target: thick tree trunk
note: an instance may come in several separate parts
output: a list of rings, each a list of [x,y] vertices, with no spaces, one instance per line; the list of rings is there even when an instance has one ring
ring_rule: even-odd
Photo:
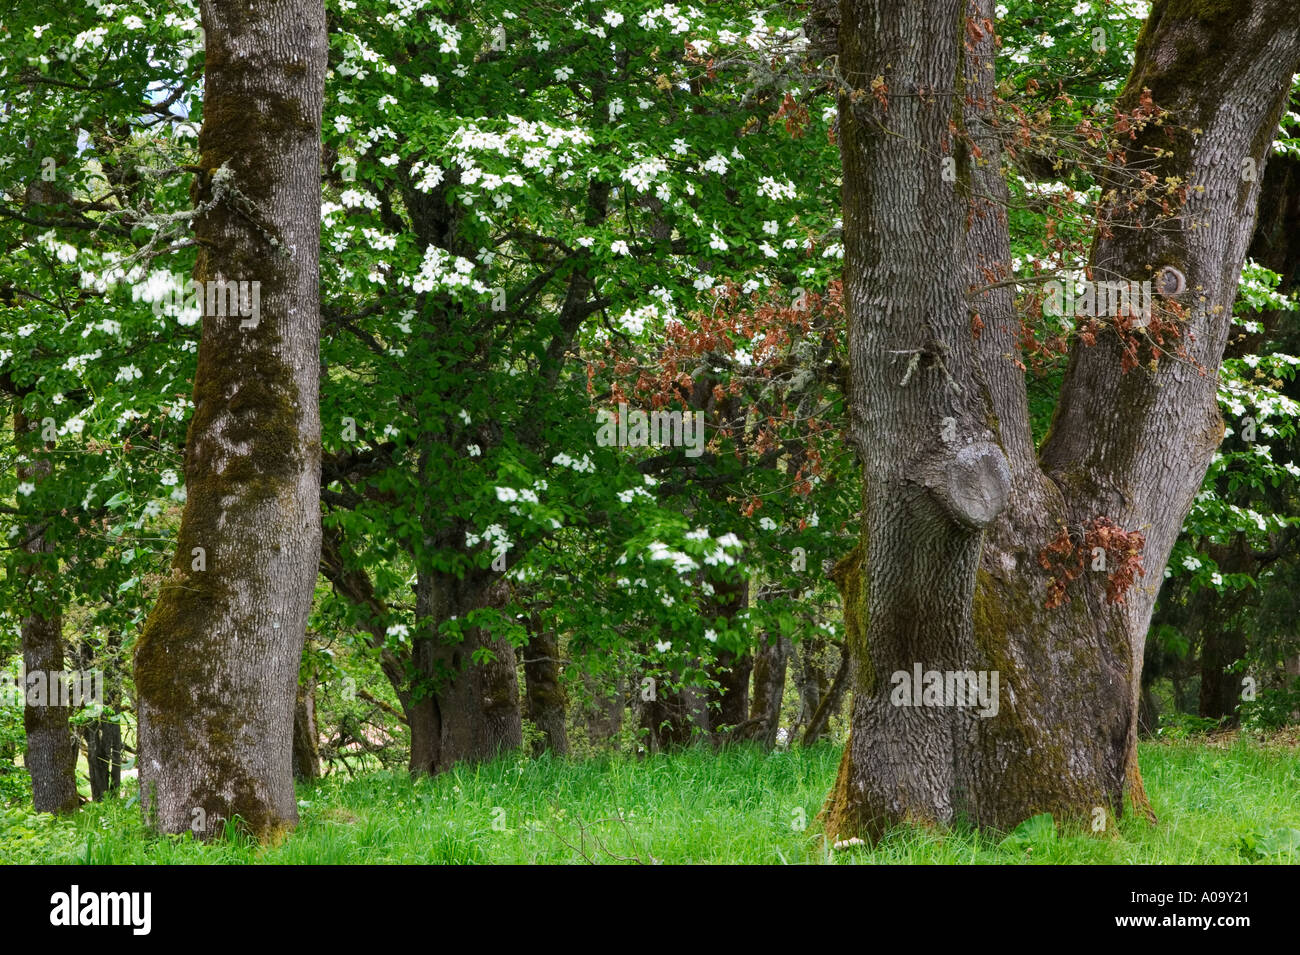
[[[56,597],[58,591],[56,576],[48,562],[53,549],[44,532],[44,524],[38,519],[21,525],[21,548],[25,558],[19,571],[25,576],[29,602],[20,621],[23,664],[28,685],[39,683],[46,687],[47,693],[27,692],[24,704],[24,726],[26,738],[25,766],[30,774],[34,809],[38,812],[62,813],[76,810],[79,802],[76,780],[78,745],[70,727],[71,707],[55,704],[56,700],[48,691],[56,687],[65,666],[61,611]],[[16,467],[19,482],[36,484],[47,479],[53,470],[50,460],[39,452],[45,447],[39,436],[40,422],[29,421],[20,409],[15,413],[14,430],[16,442],[27,459]]]
[[[566,726],[567,698],[562,679],[559,642],[554,632],[542,629],[538,621],[534,621],[534,627],[524,651],[524,667],[526,694],[526,717],[544,734],[536,756],[546,749],[558,756],[568,756],[569,746]]]
[[[999,144],[987,120],[994,78],[989,6],[951,0],[919,6],[898,0],[845,0],[840,32],[842,73],[860,87],[880,76],[879,96],[841,97],[845,255],[855,439],[864,452],[865,512],[860,566],[845,609],[858,620],[851,642],[855,689],[851,735],[825,815],[829,835],[876,834],[901,821],[947,824],[964,817],[980,825],[1005,829],[1038,812],[1086,818],[1098,807],[1120,813],[1125,789],[1145,807],[1135,755],[1142,650],[1155,591],[1174,538],[1222,432],[1215,404],[1217,368],[1259,184],[1240,177],[1244,156],[1262,163],[1300,55],[1300,0],[1263,0],[1213,8],[1201,21],[1188,3],[1157,0],[1136,52],[1136,66],[1120,105],[1133,108],[1144,86],[1187,127],[1203,130],[1193,146],[1176,138],[1156,172],[1196,184],[1180,218],[1157,229],[1113,229],[1093,246],[1097,278],[1147,280],[1164,265],[1179,267],[1193,291],[1189,350],[1206,374],[1173,360],[1121,374],[1121,348],[1114,332],[1102,332],[1091,349],[1076,342],[1040,470],[1031,439],[1023,374],[1014,363],[1018,328],[1010,287],[966,295],[1005,276],[1009,256]],[[1068,604],[1047,610],[1049,575],[1038,556],[1059,533],[1101,516],[1146,534],[1145,578],[1129,589],[1122,605],[1107,601],[1107,574],[1088,573],[1070,585]],[[994,706],[939,705],[898,692],[919,666],[924,671],[984,673]],[[1140,147],[1167,142],[1163,126],[1123,142],[1133,164],[1152,165]],[[956,159],[956,182],[941,175],[946,154]],[[983,332],[974,337],[972,311],[981,317]]]
[[[514,651],[509,642],[477,628],[466,628],[464,642],[450,643],[438,636],[423,636],[415,641],[415,666],[423,681],[423,697],[411,707],[411,771],[415,773],[439,773],[460,762],[483,762],[522,745],[522,717]],[[416,605],[418,619],[440,622],[468,616],[471,611],[500,602],[500,585],[490,583],[485,574],[469,574],[463,580],[443,573],[419,572],[417,580]],[[493,659],[474,662],[476,651],[489,650]]]
[[[753,694],[750,710],[747,737],[760,743],[767,749],[773,748],[777,742],[790,648],[790,642],[778,633],[763,634],[754,656],[753,675]]]
[[[259,839],[274,840],[297,824],[292,770],[292,732],[299,664],[316,577],[320,542],[320,432],[318,408],[320,129],[327,44],[321,0],[259,0],[255,4],[202,0],[201,9],[206,38],[205,104],[195,196],[202,210],[195,223],[200,250],[194,280],[260,282],[257,315],[218,317],[205,308],[186,452],[186,500],[172,572],[138,642],[135,664],[139,709],[141,803],[150,823],[165,834],[189,830],[208,838],[235,816]]]

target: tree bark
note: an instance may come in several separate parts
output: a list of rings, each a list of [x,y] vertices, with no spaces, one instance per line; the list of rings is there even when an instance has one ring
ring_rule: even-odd
[[[828,736],[830,718],[838,713],[849,681],[848,679],[851,667],[849,653],[842,651],[839,665],[829,687],[812,714],[805,730],[802,742],[805,746],[821,741]]]
[[[292,768],[295,781],[310,781],[321,777],[319,745],[319,733],[316,715],[316,699],[317,683],[313,673],[306,681],[299,683],[294,715],[292,758]]]
[[[736,728],[747,721],[749,706],[749,681],[753,663],[750,653],[738,654],[724,650],[718,652],[716,660],[709,668],[710,676],[719,685],[708,690],[706,694],[712,739],[715,745],[721,745],[732,739]],[[733,581],[713,579],[714,594],[706,601],[704,612],[709,619],[721,618],[729,623],[748,606],[748,581],[740,578]]]
[[[522,719],[514,650],[508,641],[475,627],[466,627],[464,641],[453,644],[432,633],[415,640],[415,666],[423,682],[422,697],[411,708],[411,769],[413,773],[439,773],[460,762],[483,762],[522,745]],[[484,573],[468,573],[463,579],[437,572],[418,572],[416,606],[419,620],[440,621],[466,617],[473,610],[502,603],[501,583],[491,583]],[[475,653],[484,649],[492,654],[489,660],[474,662]]]
[[[769,749],[775,746],[780,726],[780,719],[790,648],[789,641],[778,633],[768,633],[761,636],[759,646],[754,655],[753,676],[753,693],[749,717],[750,725],[746,735]]]
[[[611,673],[612,685],[605,685],[604,680],[584,671],[582,677],[588,701],[583,709],[583,715],[588,741],[593,747],[609,743],[617,738],[622,729],[624,712],[626,704],[623,688],[623,679],[616,668]],[[633,693],[640,693],[639,687],[633,686]]]
[[[54,548],[45,536],[44,523],[38,518],[21,524],[23,560],[20,567],[29,601],[20,621],[23,667],[29,685],[36,680],[53,692],[65,664],[61,609],[56,599],[57,579],[48,562]],[[55,705],[51,692],[40,694],[28,691],[24,703],[24,726],[27,744],[24,763],[30,775],[34,809],[38,812],[63,813],[75,811],[79,803],[76,781],[78,746],[70,727],[71,706]],[[52,474],[52,462],[40,452],[46,447],[39,437],[40,422],[29,421],[20,409],[14,419],[15,440],[27,459],[16,467],[19,483],[39,484]]]
[[[135,667],[139,709],[141,803],[149,823],[166,834],[190,830],[207,839],[236,815],[256,838],[274,842],[298,822],[292,771],[292,732],[299,664],[314,587],[320,549],[319,306],[320,129],[327,48],[324,10],[320,0],[260,0],[252,5],[222,0],[202,0],[201,11],[206,37],[205,103],[196,198],[197,281],[260,281],[260,311],[256,317],[214,315],[205,307],[186,453],[186,500],[172,572],[137,644]]]
[[[559,642],[554,632],[542,629],[539,621],[535,621],[525,651],[524,667],[526,696],[526,717],[543,733],[543,738],[534,755],[547,750],[558,756],[568,756],[569,746],[566,726],[567,698],[562,677]]]
[[[1243,156],[1262,166],[1300,55],[1300,0],[1262,0],[1210,8],[1173,0],[1155,0],[1120,106],[1131,109],[1145,88],[1198,138],[1152,126],[1124,142],[1131,165],[1152,164],[1141,148],[1159,143],[1167,147],[1154,172],[1195,184],[1180,217],[1156,230],[1132,219],[1150,211],[1113,209],[1115,226],[1094,241],[1092,266],[1099,278],[1147,279],[1164,266],[1177,266],[1191,289],[1188,349],[1205,374],[1174,360],[1121,373],[1121,341],[1110,330],[1073,347],[1053,427],[1038,461],[1030,434],[1024,377],[1014,360],[1019,327],[1009,286],[966,294],[1006,275],[1009,252],[999,145],[988,116],[994,79],[991,4],[964,2],[944,0],[920,7],[897,0],[845,0],[840,31],[842,73],[860,88],[880,76],[879,95],[841,96],[845,258],[855,439],[864,452],[865,504],[860,573],[845,608],[859,619],[851,738],[825,812],[829,836],[874,835],[901,821],[946,825],[964,817],[981,826],[1006,829],[1039,812],[1086,819],[1098,806],[1119,815],[1125,791],[1149,813],[1135,759],[1138,700],[1146,628],[1167,555],[1223,430],[1216,408],[1216,378],[1237,279],[1254,217],[1259,182],[1240,177]],[[1146,534],[1145,579],[1129,589],[1123,604],[1108,602],[1106,574],[1085,574],[1069,586],[1070,603],[1046,610],[1050,574],[1036,558],[1063,528],[1074,529],[1101,515]],[[891,705],[894,673],[926,670],[998,673],[997,714],[981,717],[976,707]],[[956,159],[956,182],[941,176],[943,156]],[[972,311],[982,318],[983,332],[974,337]]]
[[[102,649],[103,658],[97,659],[97,645],[88,639],[84,639],[80,648],[80,665],[83,672],[89,671],[98,663],[102,665],[104,694],[103,705],[106,715],[90,719],[84,725],[83,730],[92,800],[98,802],[120,790],[122,762],[122,736],[120,724],[117,720],[121,704],[121,678],[116,662],[121,639],[113,634]]]

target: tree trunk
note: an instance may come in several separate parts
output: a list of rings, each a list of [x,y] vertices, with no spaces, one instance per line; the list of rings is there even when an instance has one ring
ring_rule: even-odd
[[[28,689],[24,704],[24,726],[27,746],[24,762],[31,779],[34,809],[38,812],[64,813],[74,811],[80,803],[76,784],[77,740],[70,727],[71,706],[55,704],[53,693],[64,670],[64,651],[61,610],[57,601],[57,576],[50,563],[53,547],[46,538],[44,524],[39,517],[22,524],[21,548],[24,558],[20,566],[29,602],[20,621],[22,657]],[[45,447],[38,434],[40,422],[29,421],[20,409],[14,419],[15,442],[25,451],[26,463],[19,463],[17,470],[18,482],[36,484],[48,479],[53,469],[50,460],[39,452]],[[47,692],[32,692],[34,682],[43,684]]]
[[[753,661],[749,653],[739,655],[724,649],[718,653],[716,661],[709,667],[710,677],[719,684],[716,688],[710,688],[705,695],[707,702],[711,733],[715,745],[721,745],[731,739],[737,727],[745,723],[748,717],[749,703],[749,682]],[[748,581],[739,578],[733,581],[712,579],[714,594],[708,598],[703,612],[711,619],[720,618],[729,626],[732,620],[748,607]]]
[[[588,700],[583,712],[588,742],[595,747],[616,740],[622,729],[624,711],[626,706],[623,689],[623,680],[616,668],[612,672],[613,686],[607,686],[594,676],[584,671],[582,678]],[[641,689],[637,686],[632,690],[639,694]]]
[[[1121,373],[1122,346],[1113,330],[1102,331],[1091,348],[1076,340],[1040,468],[1031,439],[1023,373],[1014,362],[1019,328],[1010,287],[979,290],[1005,276],[1010,257],[999,144],[988,117],[994,78],[990,5],[951,0],[919,6],[899,0],[845,0],[840,31],[840,70],[861,86],[878,76],[884,86],[840,101],[845,257],[855,442],[864,452],[864,521],[860,567],[845,610],[857,619],[852,732],[825,815],[829,836],[874,835],[901,821],[946,825],[960,819],[1003,830],[1038,812],[1085,819],[1098,807],[1120,814],[1125,791],[1146,808],[1136,757],[1138,699],[1146,627],[1168,553],[1223,430],[1216,408],[1216,375],[1239,271],[1253,221],[1259,182],[1240,178],[1243,156],[1262,164],[1300,55],[1300,0],[1261,0],[1194,11],[1181,0],[1155,0],[1120,106],[1133,109],[1144,87],[1199,139],[1154,125],[1119,143],[1132,164],[1205,187],[1189,191],[1182,217],[1157,229],[1144,222],[1151,204],[1111,209],[1116,225],[1095,240],[1092,266],[1099,278],[1142,280],[1168,264],[1183,272],[1192,291],[1188,350],[1206,374],[1174,360]],[[1067,604],[1048,610],[1050,574],[1039,557],[1064,527],[1079,547],[1082,525],[1100,516],[1145,533],[1145,579],[1129,588],[1122,604],[1108,601],[1107,574],[1086,573],[1070,585]],[[900,693],[917,669],[985,676],[989,705],[938,705]],[[944,181],[942,158],[956,159],[956,182]],[[1140,150],[1161,144],[1169,151],[1154,161]],[[975,337],[973,311],[984,327]]]
[[[849,654],[841,650],[841,659],[830,685],[811,716],[802,741],[805,746],[821,741],[828,736],[830,719],[839,713],[841,704],[848,685],[848,679],[851,667]]]
[[[450,643],[436,635],[422,636],[415,641],[415,666],[423,681],[423,696],[411,707],[411,771],[415,774],[444,772],[458,762],[483,762],[522,745],[522,721],[514,650],[508,642],[478,628],[466,627],[464,642]],[[484,573],[471,573],[461,580],[448,574],[420,571],[417,580],[416,607],[417,619],[440,622],[467,617],[470,612],[500,602],[500,584],[491,584]],[[493,659],[477,662],[473,658],[478,651],[489,651]]]
[[[319,746],[319,733],[316,715],[316,701],[317,683],[313,673],[305,682],[299,683],[294,716],[292,751],[292,767],[295,780],[307,782],[321,777]]]
[[[761,743],[767,749],[773,748],[777,741],[790,647],[789,641],[778,633],[768,633],[760,637],[760,644],[754,655],[753,676],[753,695],[749,714],[750,726],[747,732],[749,738]]]
[[[534,755],[547,750],[558,756],[568,756],[569,746],[566,725],[567,697],[562,680],[559,642],[554,632],[542,629],[539,621],[534,621],[534,626],[525,650],[524,669],[526,693],[526,717],[543,733],[543,738]]]
[[[685,747],[699,738],[708,738],[711,729],[705,694],[698,687],[687,685],[672,690],[661,679],[655,686],[653,699],[646,700],[638,689],[634,702],[637,710],[638,724],[644,735],[646,749],[650,752],[658,752]]]
[[[84,673],[99,664],[104,672],[103,679],[104,695],[103,706],[106,715],[90,719],[84,725],[83,730],[92,800],[98,802],[103,800],[106,795],[115,794],[120,790],[122,762],[122,740],[121,727],[117,719],[121,704],[121,677],[116,663],[120,642],[118,636],[111,636],[101,650],[89,639],[83,640],[80,649],[80,666]],[[102,653],[102,658],[97,659],[97,652]]]
[[[194,279],[259,282],[260,307],[245,318],[205,308],[194,388],[195,408],[186,443],[186,500],[173,568],[136,647],[135,674],[139,695],[141,804],[150,823],[165,834],[191,830],[206,839],[236,815],[256,838],[275,841],[298,822],[292,771],[292,732],[299,664],[316,577],[320,544],[320,431],[318,407],[320,128],[327,49],[325,18],[320,0],[263,0],[251,5],[224,0],[202,0],[201,9],[206,38],[205,106],[195,198],[202,211],[194,223],[199,252]]]

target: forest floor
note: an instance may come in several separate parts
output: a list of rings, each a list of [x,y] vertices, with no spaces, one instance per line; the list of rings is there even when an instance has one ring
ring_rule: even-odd
[[[299,788],[300,826],[278,847],[255,847],[235,832],[211,845],[198,844],[190,837],[155,837],[145,831],[130,787],[117,800],[84,806],[73,818],[54,820],[13,805],[0,812],[0,863],[145,864],[600,863],[985,863],[1152,864],[1300,862],[1300,749],[1293,733],[1268,740],[1216,737],[1142,744],[1139,763],[1159,822],[1155,827],[1129,813],[1110,832],[1098,835],[1038,818],[1007,836],[964,829],[940,833],[904,827],[889,833],[876,847],[826,848],[816,818],[835,775],[841,749],[831,744],[766,752],[741,746],[718,752],[696,749],[642,759],[607,757],[571,761],[515,756],[413,783],[404,773],[375,772],[351,778],[339,774]]]

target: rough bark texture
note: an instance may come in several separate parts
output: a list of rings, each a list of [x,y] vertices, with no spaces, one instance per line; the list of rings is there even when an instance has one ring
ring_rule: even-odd
[[[699,739],[708,739],[711,729],[705,694],[698,687],[686,685],[674,690],[669,689],[661,679],[656,685],[654,699],[643,700],[638,686],[633,686],[638,725],[642,731],[645,748],[651,753],[684,747]]]
[[[28,679],[43,680],[48,687],[51,675],[64,672],[64,652],[61,612],[55,598],[57,584],[47,556],[53,552],[39,520],[22,524],[22,551],[28,556],[22,565],[29,602],[20,621],[23,666]],[[26,749],[24,764],[30,774],[35,811],[59,813],[74,811],[79,803],[75,774],[78,746],[69,724],[70,706],[31,705],[35,695],[30,693],[23,706]],[[14,436],[28,459],[17,467],[18,482],[37,483],[50,477],[52,462],[40,453],[39,424],[17,411],[14,423]]]
[[[208,838],[235,815],[255,837],[274,841],[297,823],[292,770],[292,732],[299,664],[316,576],[320,543],[320,435],[318,408],[320,129],[327,44],[321,0],[262,0],[252,5],[222,0],[204,0],[200,7],[206,36],[205,103],[195,201],[203,210],[194,223],[200,250],[194,280],[260,281],[260,319],[204,316],[185,464],[188,493],[171,574],[138,642],[135,663],[139,710],[141,800],[148,822],[166,834],[190,830]],[[200,570],[194,549],[203,548],[206,569]]]
[[[536,623],[524,651],[524,667],[526,694],[526,716],[543,734],[537,750],[548,750],[558,756],[568,755],[569,747],[566,725],[567,697],[562,680],[559,642],[553,631],[544,630]]]
[[[1176,139],[1156,174],[1197,183],[1180,218],[1160,230],[1119,228],[1093,245],[1096,278],[1144,280],[1171,264],[1187,275],[1192,355],[1206,371],[1168,360],[1121,374],[1121,348],[1114,332],[1103,332],[1091,348],[1075,343],[1041,468],[1031,440],[1023,374],[1014,363],[1018,327],[1009,287],[975,292],[1001,276],[1009,255],[999,148],[987,119],[994,72],[990,5],[946,0],[921,6],[897,0],[844,0],[840,33],[840,70],[859,89],[879,75],[887,86],[887,110],[870,92],[841,98],[845,258],[856,441],[864,450],[865,511],[860,564],[846,590],[855,691],[851,736],[825,816],[829,835],[875,834],[900,821],[945,825],[961,818],[1004,829],[1040,811],[1080,818],[1099,806],[1119,814],[1126,789],[1144,807],[1135,746],[1142,655],[1151,606],[1172,543],[1222,432],[1215,401],[1216,377],[1237,277],[1253,221],[1258,185],[1239,176],[1244,156],[1262,164],[1300,54],[1300,0],[1203,5],[1157,0],[1136,52],[1135,69],[1120,104],[1131,109],[1144,86],[1199,137]],[[1046,611],[1048,577],[1036,556],[1060,532],[1102,515],[1146,534],[1145,575],[1118,606],[1107,601],[1105,574],[1086,574],[1071,585],[1068,604]],[[891,675],[920,663],[925,670],[998,671],[1000,686],[998,715],[980,718],[975,707],[890,705]],[[1168,142],[1160,128],[1125,144],[1135,162],[1143,145]],[[956,183],[940,175],[945,154],[956,159]],[[945,440],[943,418],[955,419],[956,440]],[[982,317],[983,333],[972,335],[972,311]]]

